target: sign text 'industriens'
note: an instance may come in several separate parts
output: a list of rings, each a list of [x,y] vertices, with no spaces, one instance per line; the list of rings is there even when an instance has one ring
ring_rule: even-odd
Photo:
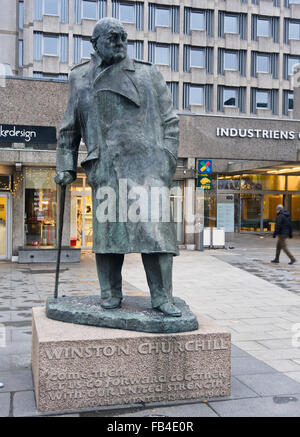
[[[234,138],[232,137],[247,138],[254,138],[280,140],[291,140],[300,139],[300,132],[296,132],[291,130],[275,130],[265,129],[243,128],[230,128],[216,127],[216,137],[229,137]]]

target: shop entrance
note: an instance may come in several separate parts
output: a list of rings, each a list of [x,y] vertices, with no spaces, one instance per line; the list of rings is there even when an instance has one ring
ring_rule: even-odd
[[[70,236],[70,245],[74,247],[85,249],[92,249],[93,239],[92,214],[92,202],[91,189],[87,183],[85,176],[78,176],[77,180],[71,185],[71,209],[70,213],[71,217]]]
[[[0,193],[0,259],[9,259],[11,256],[11,199],[10,194],[6,193]]]
[[[283,194],[241,194],[240,209],[241,207],[241,219],[240,228],[241,232],[274,232],[275,228],[276,214],[276,206],[283,203]]]

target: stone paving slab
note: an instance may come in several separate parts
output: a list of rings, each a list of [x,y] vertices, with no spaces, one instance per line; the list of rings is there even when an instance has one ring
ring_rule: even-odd
[[[218,415],[210,408],[208,404],[202,403],[190,404],[177,406],[157,408],[154,408],[150,410],[144,410],[140,412],[116,415],[116,417],[179,417],[218,417]]]
[[[248,375],[240,375],[236,378],[246,385],[260,396],[285,395],[295,393],[300,393],[300,384],[287,376],[283,374],[274,371],[273,373],[269,373]],[[299,416],[300,414],[300,408],[299,410]]]
[[[0,389],[0,393],[13,392],[28,390],[32,390],[33,388],[32,374],[31,369],[24,369],[20,370],[1,371],[1,381],[4,385],[4,387]]]
[[[300,405],[300,394],[293,394],[276,398],[268,397],[243,399],[227,401],[212,402],[209,404],[218,415],[222,417],[299,417]]]
[[[240,357],[232,358],[232,375],[235,376],[241,375],[262,374],[269,373],[276,370],[271,367],[267,365],[263,362],[256,359],[250,356],[246,357]]]
[[[28,417],[37,416],[40,414],[36,411],[35,404],[35,399],[34,392],[32,391],[21,391],[23,392],[18,392],[14,393],[13,398],[13,416],[16,417]]]
[[[10,408],[10,393],[0,393],[0,417],[7,417],[9,416]]]

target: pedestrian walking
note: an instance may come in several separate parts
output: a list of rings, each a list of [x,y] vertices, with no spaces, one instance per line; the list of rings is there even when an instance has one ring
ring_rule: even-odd
[[[275,263],[279,263],[279,257],[282,249],[290,259],[289,265],[296,263],[296,258],[292,255],[287,246],[287,238],[292,238],[292,227],[290,219],[290,215],[288,211],[284,209],[283,205],[277,205],[276,209],[277,215],[276,219],[275,230],[273,234],[273,238],[277,237],[276,253],[275,258],[270,262]]]

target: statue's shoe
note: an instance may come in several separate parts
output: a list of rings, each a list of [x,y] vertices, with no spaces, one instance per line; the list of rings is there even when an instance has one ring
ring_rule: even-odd
[[[164,313],[164,315],[172,317],[178,317],[182,316],[182,313],[175,305],[168,302],[167,302],[155,308],[155,309]]]
[[[101,307],[105,309],[112,309],[119,308],[121,305],[122,298],[111,297],[109,298],[103,299],[101,302]]]

